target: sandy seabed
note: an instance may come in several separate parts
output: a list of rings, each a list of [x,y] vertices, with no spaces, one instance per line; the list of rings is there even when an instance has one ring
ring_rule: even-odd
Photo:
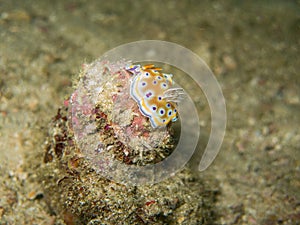
[[[228,117],[226,135],[219,155],[210,168],[201,174],[203,180],[218,184],[214,218],[216,224],[299,224],[300,218],[300,111],[299,38],[300,34],[299,1],[276,1],[263,3],[259,1],[177,1],[150,1],[56,1],[51,3],[39,1],[1,1],[0,6],[0,193],[0,224],[64,224],[52,212],[46,204],[41,186],[35,183],[36,178],[35,169],[43,160],[36,155],[42,155],[45,136],[49,122],[72,91],[72,81],[79,72],[83,63],[93,61],[109,49],[128,42],[147,39],[154,39],[170,41],[180,44],[192,50],[205,60],[215,74],[222,88],[226,102]],[[210,113],[207,105],[199,100],[199,109],[202,129],[204,134],[209,132]]]

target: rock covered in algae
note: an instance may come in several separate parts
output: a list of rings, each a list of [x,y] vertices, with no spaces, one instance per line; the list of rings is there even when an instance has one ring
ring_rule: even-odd
[[[105,164],[113,163],[113,159],[125,165],[135,165],[142,166],[159,162],[171,154],[176,143],[172,128],[168,126],[163,129],[152,129],[149,119],[141,114],[136,103],[129,94],[130,82],[130,75],[125,69],[126,62],[113,63],[102,61],[96,61],[88,65],[85,65],[75,86],[75,90],[71,96],[58,111],[49,125],[49,131],[45,143],[44,161],[39,172],[39,179],[43,184],[45,198],[52,212],[62,220],[56,224],[211,224],[213,219],[212,215],[213,193],[205,190],[204,184],[187,169],[164,181],[153,185],[134,186],[121,184],[107,178],[110,172],[106,170]],[[122,174],[125,178],[128,174]]]

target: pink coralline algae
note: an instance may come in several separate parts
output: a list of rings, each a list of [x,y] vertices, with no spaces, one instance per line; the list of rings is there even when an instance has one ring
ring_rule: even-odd
[[[159,118],[162,124],[157,124],[157,119],[153,120],[154,116],[148,116],[143,113],[142,105],[137,103],[136,99],[132,95],[133,92],[131,88],[136,85],[137,75],[131,71],[128,62],[123,61],[115,63],[111,63],[107,61],[97,61],[88,65],[84,65],[80,80],[75,91],[70,98],[70,115],[74,132],[76,138],[82,153],[86,155],[95,166],[96,170],[101,170],[101,164],[113,164],[112,158],[128,164],[144,165],[150,163],[155,163],[161,161],[171,153],[174,146],[174,141],[172,127],[167,125],[171,120],[175,121],[177,117],[176,104],[166,99],[161,99],[165,106],[165,112],[164,121]],[[161,77],[163,81],[160,85],[171,85],[171,78],[167,77],[168,79]],[[164,110],[159,105],[155,106],[160,110]],[[163,98],[163,95],[155,97]],[[171,109],[168,111],[167,105]],[[97,155],[101,153],[101,157]]]
[[[204,186],[204,182],[199,182],[198,177],[187,168],[178,172],[172,178],[157,182],[165,178],[165,171],[182,159],[182,155],[177,153],[177,158],[165,164],[175,153],[179,142],[175,138],[177,130],[173,130],[171,121],[163,126],[154,127],[149,116],[145,116],[141,111],[140,106],[130,93],[131,82],[135,75],[128,68],[128,62],[111,62],[98,60],[90,64],[84,65],[74,91],[69,99],[65,101],[52,120],[48,127],[48,132],[44,147],[44,161],[39,166],[37,178],[43,186],[43,192],[45,200],[57,218],[56,223],[65,224],[117,224],[121,222],[125,224],[199,224],[205,221],[209,221],[205,224],[211,224],[210,217],[205,219],[202,215],[211,215],[211,204],[215,196],[209,195]],[[177,103],[168,99],[175,107]],[[156,165],[160,170],[151,168]]]

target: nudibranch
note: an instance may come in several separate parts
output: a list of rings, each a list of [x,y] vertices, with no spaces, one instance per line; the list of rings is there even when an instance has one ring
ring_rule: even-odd
[[[176,108],[178,103],[181,99],[184,91],[180,88],[173,88],[172,74],[166,74],[161,72],[163,68],[156,67],[152,64],[142,66],[138,65],[130,65],[125,69],[133,74],[130,89],[130,94],[133,99],[137,102],[140,111],[144,116],[148,117],[153,128],[164,127],[170,123],[176,121],[178,117],[178,113]]]

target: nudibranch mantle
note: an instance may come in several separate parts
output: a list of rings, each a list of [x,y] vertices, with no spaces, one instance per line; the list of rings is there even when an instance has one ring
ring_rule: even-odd
[[[134,75],[131,82],[130,90],[130,94],[133,99],[137,102],[140,111],[143,115],[148,117],[153,128],[164,127],[172,121],[172,122],[176,121],[178,117],[178,113],[176,108],[177,104],[180,100],[183,94],[183,90],[180,88],[172,88],[173,86],[172,74],[161,73],[162,68],[156,67],[152,64],[142,66],[138,65],[131,65],[125,68],[128,71]]]

